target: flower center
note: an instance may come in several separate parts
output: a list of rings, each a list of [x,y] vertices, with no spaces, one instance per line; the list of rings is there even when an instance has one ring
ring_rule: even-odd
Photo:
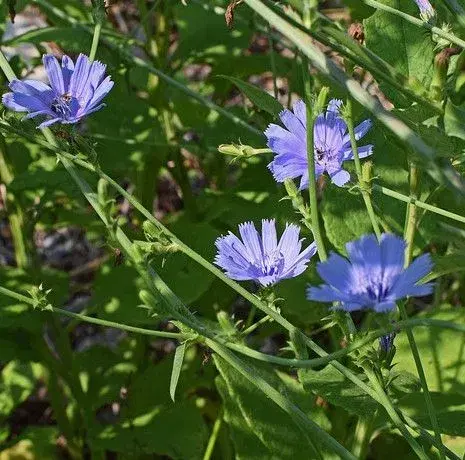
[[[379,283],[373,283],[367,287],[367,293],[370,299],[375,300],[373,301],[379,302],[383,301],[385,299],[389,292],[389,287],[384,286],[382,282],[377,282]]]
[[[338,153],[329,147],[320,145],[315,147],[314,151],[315,163],[324,168],[335,163],[340,163]]]
[[[270,254],[265,254],[261,262],[261,266],[257,267],[261,270],[264,276],[272,276],[277,274],[281,272],[284,267],[285,262],[284,257],[281,252],[277,251]]]
[[[68,93],[66,93],[54,99],[51,105],[51,109],[58,115],[66,119],[70,117],[72,111],[71,106],[72,100],[73,102],[73,97]]]

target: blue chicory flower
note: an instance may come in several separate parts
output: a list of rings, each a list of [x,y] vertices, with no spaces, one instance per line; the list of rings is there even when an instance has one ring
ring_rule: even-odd
[[[398,300],[408,296],[424,296],[430,294],[433,289],[433,284],[416,284],[432,270],[432,262],[429,253],[418,257],[408,268],[404,269],[404,253],[406,244],[403,239],[393,234],[384,233],[381,238],[379,243],[375,235],[366,235],[355,241],[346,244],[348,259],[334,253],[324,262],[318,264],[317,270],[322,279],[327,283],[318,287],[309,287],[307,294],[309,300],[328,302],[339,302],[337,308],[349,311],[371,308],[377,312],[386,312],[394,309]]]
[[[420,15],[423,20],[428,21],[434,17],[435,15],[435,11],[431,4],[428,0],[414,0],[418,7],[420,11]]]
[[[40,81],[32,80],[13,80],[9,86],[12,91],[3,95],[2,102],[7,108],[19,112],[29,112],[24,119],[33,118],[40,115],[47,117],[46,121],[40,124],[39,128],[49,126],[57,122],[64,124],[72,124],[76,123],[86,116],[101,109],[106,104],[100,103],[113,87],[113,83],[108,75],[105,79],[106,66],[98,61],[91,62],[87,56],[80,54],[75,63],[67,56],[63,56],[61,66],[55,57],[51,55],[44,55],[43,62],[50,82],[50,86]]]
[[[281,280],[299,276],[306,268],[307,264],[316,251],[316,246],[314,242],[301,252],[303,238],[299,239],[300,228],[292,223],[287,225],[278,243],[276,228],[274,219],[269,220],[263,219],[262,224],[262,231],[261,238],[252,222],[243,223],[238,226],[242,241],[232,233],[217,239],[215,243],[218,251],[214,263],[224,269],[228,277],[235,280],[255,280],[263,286],[268,286],[276,283]]]
[[[279,116],[286,129],[276,124],[270,124],[265,133],[268,140],[267,145],[276,155],[273,160],[268,166],[277,182],[283,182],[287,179],[293,179],[301,177],[300,190],[308,188],[308,173],[306,127],[306,104],[300,99],[293,106],[293,112],[286,109],[281,112]],[[315,121],[314,134],[315,171],[318,178],[326,171],[331,178],[332,182],[338,186],[342,186],[350,180],[350,174],[342,168],[343,161],[354,159],[347,127],[339,112],[343,101],[332,99],[329,104],[326,113],[319,115]],[[366,119],[354,129],[356,140],[361,139],[372,126],[371,120]],[[359,157],[363,158],[372,154],[373,145],[366,145],[358,148]]]

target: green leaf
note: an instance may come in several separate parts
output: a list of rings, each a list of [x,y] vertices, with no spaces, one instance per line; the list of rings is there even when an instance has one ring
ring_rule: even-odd
[[[175,352],[170,382],[170,396],[174,403],[175,400],[175,394],[176,390],[183,364],[185,351],[186,349],[187,343],[183,343],[177,347]]]
[[[465,351],[465,335],[451,330],[421,327],[413,330],[425,372],[430,391],[453,393],[465,395],[465,366],[463,366],[463,355]],[[405,370],[411,372],[416,369],[406,334],[397,334],[395,344],[397,351],[393,362],[398,370]],[[465,325],[465,310],[461,308],[454,308],[446,305],[431,312],[418,315],[422,317],[450,321]]]
[[[453,436],[465,436],[465,396],[456,394],[447,394],[436,392],[431,392],[431,396],[441,433]],[[398,407],[405,413],[411,417],[428,430],[433,430],[429,415],[426,409],[424,395],[420,392],[415,392],[404,396],[398,402]]]
[[[91,41],[91,37],[86,31],[81,28],[69,27],[46,27],[43,28],[32,30],[4,42],[5,45],[12,46],[16,46],[22,43],[39,44],[43,42],[58,42],[62,48],[68,50],[78,52],[86,49],[90,49]]]
[[[429,282],[448,274],[453,274],[459,272],[465,271],[465,254],[461,252],[457,253],[449,254],[443,256],[435,257],[433,259],[434,264],[432,272],[422,279],[422,283],[425,282]]]
[[[141,302],[138,294],[145,286],[134,268],[130,265],[124,264],[115,267],[113,263],[109,263],[102,266],[96,277],[93,301],[99,318],[118,322],[134,324],[156,324],[159,320],[150,317],[146,309],[140,308]]]
[[[58,428],[53,426],[45,427],[26,427],[24,431],[20,435],[16,437],[12,446],[0,452],[0,460],[20,459],[24,460],[29,459],[52,460],[56,460],[58,455],[57,440],[60,434]]]
[[[225,403],[225,417],[230,425],[238,459],[268,458],[273,459],[278,458],[277,454],[279,451],[279,459],[302,459],[315,458],[316,454],[312,454],[312,448],[306,436],[294,423],[291,418],[270,400],[259,390],[253,386],[224,360],[215,355],[214,359],[221,376],[216,382],[222,398]],[[254,367],[259,375],[266,380],[288,398],[297,404],[315,422],[328,429],[328,422],[322,410],[315,405],[315,399],[306,394],[298,382],[284,374],[279,376],[263,367],[257,367],[254,362]]]
[[[321,397],[331,403],[344,409],[350,413],[356,414],[360,416],[370,416],[381,406],[376,402],[361,389],[350,381],[331,365],[327,365],[326,367],[318,371],[307,369],[299,371],[299,378],[305,390]],[[365,376],[362,374],[357,376],[362,380],[366,380]]]
[[[127,398],[122,402],[120,417],[116,424],[96,424],[93,428],[93,444],[96,448],[105,449],[135,457],[150,454],[164,455],[177,460],[190,459],[194,460],[201,459],[208,437],[206,426],[201,414],[194,402],[188,395],[200,383],[196,376],[200,361],[195,354],[195,350],[192,346],[186,353],[185,362],[187,366],[185,384],[179,383],[177,391],[177,401],[174,405],[168,392],[171,370],[171,359],[165,359],[155,365],[145,359],[141,360],[147,365],[143,371],[130,377],[125,386],[127,390]]]
[[[372,227],[365,207],[361,196],[352,195],[345,189],[339,188],[333,185],[329,185],[325,191],[323,203],[321,209],[326,235],[334,247],[340,252],[345,252],[345,244],[350,241],[360,237],[361,235],[372,232]]]
[[[283,106],[273,97],[260,88],[247,82],[241,80],[237,78],[230,76],[223,75],[219,75],[219,77],[227,79],[236,85],[251,101],[255,105],[260,109],[265,111],[276,117],[277,117],[282,110],[283,110]]]
[[[465,103],[459,106],[455,105],[449,100],[448,100],[445,107],[444,124],[446,133],[450,136],[454,136],[465,140]]]
[[[21,363],[17,361],[12,361],[3,368],[1,373],[0,386],[0,420],[7,417],[13,409],[27,398],[35,388],[35,382],[36,374],[39,369],[32,364],[28,363]]]
[[[154,261],[154,266],[166,283],[172,287],[177,296],[181,298],[185,304],[191,304],[208,291],[215,277],[209,272],[199,267],[197,263],[179,252],[165,257],[157,257]],[[194,222],[182,213],[173,217],[171,222],[168,226],[180,239],[208,260],[213,260],[215,253],[215,248],[214,243],[220,232],[205,222]]]
[[[363,21],[367,47],[376,54],[381,57],[408,78],[412,81],[416,80],[419,87],[429,87],[433,70],[434,52],[434,46],[430,34],[425,33],[424,29],[411,24],[397,16],[378,9],[373,15]],[[383,4],[403,11],[414,16],[418,15],[418,9],[413,1],[406,2],[402,0],[381,0]],[[402,96],[397,90],[393,90],[390,86],[380,82],[381,89],[396,106],[411,106],[411,101]]]

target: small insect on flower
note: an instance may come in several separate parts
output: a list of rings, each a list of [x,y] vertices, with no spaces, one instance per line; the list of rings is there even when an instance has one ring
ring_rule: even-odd
[[[420,16],[423,20],[427,22],[434,18],[436,13],[429,0],[414,0],[418,7],[420,11]]]
[[[28,112],[25,119],[33,118],[37,116],[45,116],[46,120],[37,127],[42,128],[58,122],[65,124],[73,124],[78,122],[84,117],[99,110],[106,105],[101,102],[114,85],[109,76],[105,77],[106,66],[98,61],[90,62],[87,56],[80,54],[75,63],[67,56],[63,56],[61,66],[55,57],[51,55],[44,55],[43,62],[50,82],[50,86],[40,81],[32,80],[13,80],[9,86],[12,91],[3,95],[2,102],[7,108],[19,112]]]
[[[418,257],[408,268],[404,269],[404,253],[406,244],[403,239],[393,234],[384,233],[379,242],[374,235],[366,235],[355,241],[346,244],[346,248],[349,260],[333,252],[326,261],[318,264],[317,270],[322,279],[327,283],[318,287],[308,287],[307,296],[309,300],[325,302],[338,302],[337,308],[347,311],[366,309],[372,309],[378,312],[388,312],[395,308],[397,300],[410,296],[424,296],[430,294],[433,289],[433,283],[419,284],[417,283],[431,271],[433,265],[429,253]]]
[[[268,140],[267,146],[275,153],[274,159],[268,166],[277,182],[283,182],[287,179],[301,178],[299,190],[308,189],[307,135],[306,118],[306,104],[300,100],[293,105],[293,112],[286,109],[280,113],[280,118],[286,128],[271,123],[264,133]],[[354,158],[350,143],[347,125],[340,115],[342,101],[333,99],[329,103],[326,113],[320,114],[315,121],[314,130],[314,146],[315,168],[316,178],[327,172],[334,184],[341,187],[351,179],[349,173],[342,168],[343,162]],[[361,139],[372,126],[371,120],[365,120],[355,128],[355,134],[356,140]],[[359,157],[363,158],[372,154],[373,145],[366,145],[358,148]]]
[[[305,270],[310,259],[316,252],[316,246],[314,242],[301,252],[303,239],[299,239],[300,228],[293,224],[287,224],[279,242],[277,238],[275,219],[268,220],[264,219],[262,223],[262,233],[261,238],[252,222],[247,222],[239,225],[239,231],[242,241],[232,233],[217,239],[215,243],[218,250],[214,263],[224,269],[228,277],[235,280],[255,280],[263,286],[268,286],[276,283],[281,280],[298,276]]]

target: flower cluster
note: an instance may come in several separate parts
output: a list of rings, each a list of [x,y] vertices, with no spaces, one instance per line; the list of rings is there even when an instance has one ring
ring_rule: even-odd
[[[308,174],[306,104],[300,100],[293,105],[293,111],[285,109],[279,115],[285,128],[271,123],[265,133],[268,140],[267,146],[275,153],[274,159],[268,166],[276,181],[283,182],[287,179],[301,178],[300,183],[300,190],[308,188],[309,179]],[[329,103],[326,113],[318,115],[314,127],[314,153],[316,178],[327,172],[335,186],[342,186],[350,180],[350,174],[342,168],[344,162],[354,158],[350,143],[347,125],[340,115],[342,101],[333,99]],[[355,134],[356,140],[361,139],[372,126],[371,120],[365,120],[355,128]],[[358,148],[359,158],[365,158],[373,153],[373,145],[366,145]]]
[[[75,63],[67,56],[62,57],[61,66],[53,55],[44,55],[43,60],[44,66],[50,82],[50,86],[40,81],[34,80],[13,80],[9,86],[12,92],[4,94],[1,102],[10,109],[19,112],[27,112],[25,119],[41,116],[45,116],[46,120],[40,124],[38,128],[43,128],[58,122],[65,124],[73,124],[78,122],[84,117],[101,109],[106,104],[100,103],[113,87],[113,83],[109,77],[105,77],[106,66],[98,61],[91,62],[87,56],[80,54]]]
[[[425,296],[433,291],[432,283],[420,284],[421,279],[429,273],[433,262],[428,254],[418,257],[408,268],[404,268],[405,241],[396,235],[384,233],[378,241],[375,235],[367,235],[346,244],[348,259],[334,253],[324,262],[318,263],[317,270],[320,276],[326,283],[318,287],[310,286],[307,292],[308,300],[334,303],[334,308],[349,311],[371,309],[377,312],[388,312],[394,309],[397,301],[408,296]],[[272,285],[284,279],[297,276],[303,272],[316,250],[315,242],[301,252],[302,244],[297,226],[288,224],[278,244],[274,220],[263,220],[261,238],[252,222],[247,222],[238,226],[242,241],[231,233],[216,240],[217,254],[215,263],[222,268],[230,278],[237,280],[253,280],[264,286]],[[306,106],[302,100],[293,105],[293,111],[283,110],[279,116],[285,128],[272,123],[265,132],[269,146],[276,156],[268,166],[277,182],[300,178],[300,190],[307,188],[309,183],[307,153]],[[349,173],[342,168],[343,162],[354,158],[347,125],[340,115],[341,101],[331,100],[325,113],[318,115],[314,127],[314,156],[316,177],[327,172],[335,186],[343,186],[350,178]],[[360,140],[371,127],[371,120],[365,120],[355,128],[355,139]],[[361,159],[373,153],[373,145],[366,145],[358,148]],[[388,347],[387,338],[381,345]]]
[[[309,287],[307,294],[310,300],[334,303],[335,307],[348,311],[371,309],[377,312],[386,312],[395,308],[396,301],[408,296],[422,296],[430,294],[433,288],[431,284],[419,284],[420,280],[431,271],[432,263],[428,253],[418,258],[404,270],[405,241],[392,234],[383,234],[379,242],[374,235],[367,235],[346,245],[348,259],[332,252],[327,261],[318,264],[317,271],[326,284]],[[42,114],[47,119],[38,126],[42,128],[57,123],[72,124],[103,107],[102,100],[114,86],[109,76],[105,77],[106,66],[98,61],[91,62],[87,56],[80,54],[75,64],[68,56],[63,56],[61,64],[52,55],[44,55],[43,61],[51,86],[36,80],[15,80],[10,83],[11,92],[3,95],[2,101],[5,106],[15,111],[28,113],[25,118],[33,118]],[[230,232],[216,240],[217,254],[214,262],[234,280],[252,280],[263,286],[273,285],[282,280],[295,277],[303,273],[317,249],[314,242],[302,250],[299,227],[288,223],[278,242],[275,219],[262,221],[261,236],[251,221],[239,225],[240,239]],[[300,190],[308,187],[306,106],[302,100],[293,105],[293,111],[283,110],[279,116],[285,128],[272,123],[265,132],[269,146],[276,156],[268,166],[277,182],[300,177]],[[345,161],[354,159],[347,126],[340,115],[341,101],[331,100],[325,113],[318,115],[314,127],[314,156],[316,177],[327,173],[335,185],[342,186],[350,180],[349,173],[341,167]],[[355,128],[356,141],[361,139],[371,127],[371,120],[365,120]],[[361,159],[372,154],[373,145],[366,145],[358,148]],[[415,0],[424,14],[433,9],[427,0]]]

